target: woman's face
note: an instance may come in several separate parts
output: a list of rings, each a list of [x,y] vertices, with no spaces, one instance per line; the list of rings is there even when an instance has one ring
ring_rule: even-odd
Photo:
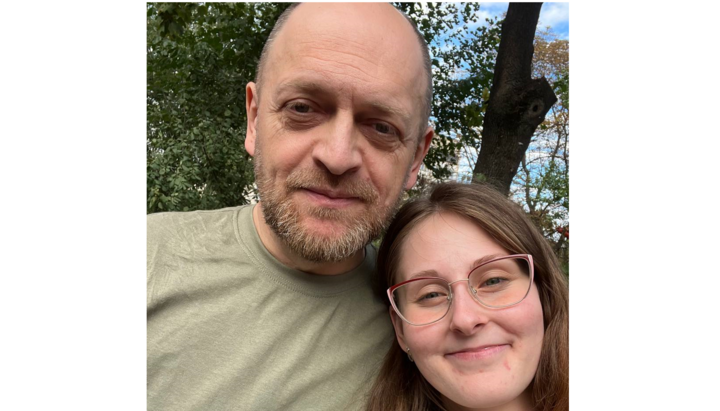
[[[539,362],[544,332],[542,308],[534,282],[528,296],[519,304],[503,309],[490,309],[479,304],[470,295],[466,281],[453,284],[453,300],[448,314],[438,322],[423,326],[414,326],[404,322],[391,310],[391,315],[400,346],[405,350],[409,347],[413,360],[426,380],[442,394],[448,407],[453,409],[453,404],[474,408],[483,408],[516,402],[523,403],[530,399],[526,391],[534,376]],[[412,230],[400,249],[400,259],[395,284],[407,280],[421,272],[426,276],[442,277],[450,282],[465,279],[478,258],[490,255],[507,255],[511,254],[494,242],[484,231],[468,220],[451,213],[442,212],[429,217]],[[428,274],[429,269],[437,272]]]

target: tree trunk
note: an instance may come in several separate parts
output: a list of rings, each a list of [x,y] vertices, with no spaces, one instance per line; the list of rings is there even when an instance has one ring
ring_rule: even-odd
[[[497,187],[502,193],[507,194],[522,158],[538,125],[542,122],[546,114],[557,99],[550,85],[545,78],[531,79],[531,72],[534,37],[542,3],[510,3],[505,21],[502,26],[501,37],[487,110],[484,117],[481,147],[473,173],[475,181],[488,181]]]

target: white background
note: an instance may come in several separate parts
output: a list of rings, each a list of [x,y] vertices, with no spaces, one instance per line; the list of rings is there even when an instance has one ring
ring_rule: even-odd
[[[571,406],[573,410],[717,409],[720,308],[720,269],[717,257],[719,221],[715,198],[720,133],[718,129],[718,6],[685,3],[605,2],[570,3],[572,140],[571,191],[573,242],[571,253]],[[0,84],[0,167],[2,183],[0,239],[0,347],[1,409],[145,410],[145,2],[88,3],[44,2],[28,4],[15,1],[2,6]]]

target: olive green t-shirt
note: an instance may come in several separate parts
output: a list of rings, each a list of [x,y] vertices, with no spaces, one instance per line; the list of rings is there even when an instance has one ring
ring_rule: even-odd
[[[386,306],[372,294],[370,283],[376,252],[372,246],[366,247],[366,258],[360,266],[347,273],[331,276],[313,275],[288,268],[275,259],[262,244],[252,221],[252,205],[218,210],[148,215],[147,299],[147,390],[149,410],[330,410],[362,409],[367,392],[394,337]]]

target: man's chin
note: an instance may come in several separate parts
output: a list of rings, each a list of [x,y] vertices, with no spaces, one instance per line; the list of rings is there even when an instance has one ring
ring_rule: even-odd
[[[351,257],[366,246],[370,241],[382,231],[384,218],[388,214],[365,203],[350,207],[335,208],[322,206],[305,201],[291,194],[285,201],[267,201],[263,206],[266,221],[271,228],[295,254],[306,260],[314,262],[339,262]]]
[[[331,216],[302,215],[298,222],[299,227],[307,237],[321,239],[324,241],[337,241],[345,237],[353,230],[358,231],[358,225],[352,223],[363,217],[346,213],[342,216],[335,215]]]
[[[315,262],[338,262],[351,257],[356,253],[364,248],[367,243],[372,239],[373,228],[353,218],[338,219],[330,218],[322,218],[315,216],[303,216],[297,223],[294,230],[284,238],[285,243],[297,254],[307,260]]]
[[[301,226],[302,231],[308,235],[329,240],[340,237],[348,231],[348,227],[343,223],[339,221],[309,218]]]

